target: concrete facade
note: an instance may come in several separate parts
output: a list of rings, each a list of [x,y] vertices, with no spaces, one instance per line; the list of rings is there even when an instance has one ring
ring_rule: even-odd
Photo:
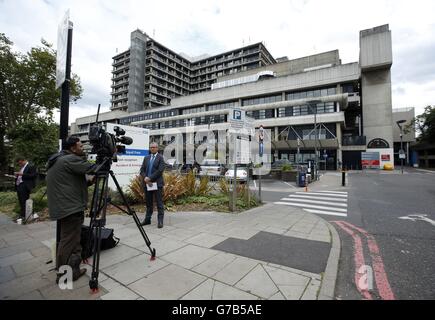
[[[299,148],[302,154],[302,162],[314,157],[314,149],[321,150],[329,156],[325,160],[329,169],[335,169],[342,165],[350,169],[361,168],[361,152],[366,150],[371,141],[385,141],[385,145],[376,145],[377,148],[393,148],[393,130],[390,69],[392,64],[391,32],[388,25],[360,31],[360,61],[341,65],[338,49],[292,60],[267,58],[268,52],[261,43],[193,62],[187,61],[195,65],[195,80],[191,83],[190,94],[171,97],[169,105],[142,111],[138,110],[132,111],[130,106],[121,114],[105,115],[105,121],[144,127],[150,129],[151,139],[165,146],[163,135],[179,130],[194,131],[205,129],[214,131],[225,130],[229,127],[228,115],[232,107],[243,108],[253,118],[255,127],[262,125],[273,132],[272,149],[274,156],[272,160],[287,159],[294,162],[298,139],[302,143]],[[256,55],[257,67],[238,68],[233,63],[244,52]],[[208,73],[216,75],[208,83],[207,88],[191,87],[200,81],[201,73]],[[125,72],[125,62],[134,52],[130,50],[130,56],[125,53],[118,55],[120,72]],[[85,125],[86,119],[77,119],[82,136],[86,141]],[[226,63],[223,68],[228,71],[217,74],[212,68],[217,63]],[[314,118],[317,118],[317,127],[313,132]],[[145,84],[149,80],[145,71]],[[217,84],[212,89],[212,83]],[[195,93],[194,90],[203,90]]]
[[[391,149],[393,145],[392,128],[392,111],[391,88],[391,74],[390,70],[392,63],[392,55],[391,32],[387,25],[360,31],[360,57],[361,77],[362,91],[364,132],[367,137],[368,142],[374,139],[381,137],[389,143]]]

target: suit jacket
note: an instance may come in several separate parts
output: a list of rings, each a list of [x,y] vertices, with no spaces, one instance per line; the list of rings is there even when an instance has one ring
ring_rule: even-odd
[[[36,167],[29,162],[23,172],[22,179],[22,184],[27,188],[29,192],[36,186],[36,182],[37,174]],[[18,177],[16,177],[15,182],[15,187],[17,181]]]
[[[144,178],[148,176],[152,182],[157,182],[157,186],[160,188],[164,186],[163,173],[165,169],[165,163],[162,155],[161,155],[157,153],[152,168],[151,175],[149,176],[148,175],[148,169],[151,157],[151,154],[145,157],[142,164],[140,171],[140,175]]]

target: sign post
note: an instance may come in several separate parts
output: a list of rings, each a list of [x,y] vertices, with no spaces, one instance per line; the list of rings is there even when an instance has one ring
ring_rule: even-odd
[[[73,24],[69,19],[69,11],[68,9],[58,27],[58,37],[56,61],[56,89],[61,88],[60,126],[59,133],[59,141],[60,149],[63,149],[68,133],[69,102],[70,96],[70,83],[72,42]],[[61,229],[59,220],[57,220],[56,227],[56,254],[60,239]],[[57,262],[55,264],[57,267]]]

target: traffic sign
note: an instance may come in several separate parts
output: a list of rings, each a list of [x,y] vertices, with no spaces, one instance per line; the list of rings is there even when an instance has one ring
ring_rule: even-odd
[[[402,149],[400,149],[399,152],[399,159],[405,159],[406,157],[405,151]]]

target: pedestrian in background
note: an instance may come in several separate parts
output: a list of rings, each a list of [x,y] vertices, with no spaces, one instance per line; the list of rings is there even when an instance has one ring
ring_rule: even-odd
[[[19,172],[15,172],[15,186],[20,206],[20,218],[23,223],[26,217],[26,201],[30,198],[30,194],[36,183],[37,174],[36,167],[27,161],[27,159],[23,156],[17,156],[16,159],[17,163],[20,168]]]

